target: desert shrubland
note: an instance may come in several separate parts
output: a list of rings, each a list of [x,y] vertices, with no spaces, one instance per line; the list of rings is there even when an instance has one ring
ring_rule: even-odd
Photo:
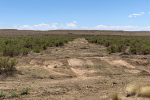
[[[65,44],[63,43],[69,43],[67,42],[71,41],[77,37],[69,36],[52,36],[54,37],[50,36],[32,36],[34,37],[30,36],[32,37],[0,37],[0,56],[8,56],[12,57],[20,55],[26,55],[31,51],[38,53],[42,51],[42,50],[46,50],[48,47],[57,46],[55,47],[62,46]]]
[[[150,54],[150,37],[146,37],[142,36],[144,37],[130,36],[131,37],[127,36],[89,36],[85,37],[85,39],[92,43],[95,43],[106,46],[109,53],[124,52],[126,49],[128,45],[130,48],[130,53],[133,54],[142,54],[147,55],[145,54]]]

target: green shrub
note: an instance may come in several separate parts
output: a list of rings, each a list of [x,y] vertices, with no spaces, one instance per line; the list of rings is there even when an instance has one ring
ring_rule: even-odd
[[[131,45],[130,50],[132,54],[136,54],[136,47],[132,46]]]
[[[18,97],[19,95],[17,93],[13,92],[11,93],[11,97]]]
[[[23,48],[23,55],[27,55],[29,53],[30,49],[28,48]]]
[[[47,49],[47,45],[45,44],[44,43],[42,47],[44,51],[45,50]]]
[[[19,46],[15,46],[7,45],[8,46],[4,46],[3,51],[3,56],[10,56],[11,57],[19,55],[21,51],[21,47],[20,49]]]
[[[38,46],[34,47],[33,48],[33,52],[39,53],[41,50],[42,52],[42,48]]]
[[[9,58],[0,58],[0,74],[4,74],[3,73],[7,75],[11,75],[15,73],[17,71],[15,67],[17,63],[18,62],[14,59],[10,60]]]
[[[1,99],[1,97],[5,97],[7,95],[1,92],[0,97]]]
[[[20,94],[21,95],[25,95],[26,93],[26,96],[29,92],[29,89],[27,87],[26,89],[21,91]]]
[[[146,70],[142,70],[138,73],[141,75],[150,75],[149,72],[145,71]]]
[[[109,52],[110,53],[115,53],[116,51],[115,50],[115,46],[114,45],[110,45],[107,49]]]

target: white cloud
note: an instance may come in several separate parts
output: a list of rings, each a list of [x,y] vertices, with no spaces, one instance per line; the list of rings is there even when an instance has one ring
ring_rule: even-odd
[[[76,23],[78,22],[74,21],[72,22]]]
[[[51,28],[51,27],[49,24],[45,24],[44,23],[40,24],[31,26],[34,30],[46,30]]]
[[[99,28],[104,28],[108,27],[103,25],[99,25],[95,27],[96,29]]]
[[[64,23],[63,25],[62,23],[60,27],[59,25],[59,29],[73,29],[78,27],[74,24],[72,23],[70,23],[68,24],[67,22],[65,27]]]
[[[149,13],[150,15],[150,12],[148,12]]]
[[[14,26],[15,30],[17,27],[18,26]]]
[[[68,28],[72,27],[70,28],[75,28],[77,26],[75,24],[71,23],[68,24],[67,22],[66,25]]]
[[[134,16],[135,17],[145,14],[144,12],[141,12],[137,14],[132,14],[127,17],[130,17]]]
[[[54,29],[58,29],[58,27],[56,25],[59,23],[53,23],[52,25],[41,23],[43,24],[33,25],[34,26],[24,25],[17,28],[19,29],[23,30],[21,29],[32,30],[47,30]],[[16,28],[16,26],[13,27]]]
[[[127,16],[130,17],[132,17],[132,15]]]
[[[142,14],[131,14],[137,16]]]
[[[59,23],[53,23],[51,27],[53,29],[58,29],[58,27],[56,25]]]
[[[19,29],[33,29],[33,27],[28,25],[22,25],[24,26],[20,26]]]
[[[3,23],[2,22],[2,24],[3,24]]]
[[[20,26],[14,25],[14,28],[17,28],[21,30],[49,30],[62,29],[69,29],[76,28],[76,25],[73,23],[66,23],[66,25],[60,24],[62,25],[58,26],[58,23],[47,24],[43,23],[42,24],[32,25],[33,26],[27,25],[23,25],[19,27]]]
[[[141,15],[146,14],[144,12],[140,12]]]
[[[65,27],[62,23],[60,27],[59,25],[59,29],[64,29]]]
[[[135,31],[148,30],[150,31],[150,26],[143,27],[135,26],[125,25],[127,26],[109,26],[99,25],[97,26],[96,26],[92,29],[106,30],[120,30],[131,31]]]

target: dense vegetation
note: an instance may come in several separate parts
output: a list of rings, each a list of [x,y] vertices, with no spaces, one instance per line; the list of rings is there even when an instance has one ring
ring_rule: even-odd
[[[3,56],[9,56],[11,57],[21,55],[26,55],[30,52],[32,51],[33,52],[39,53],[40,51],[45,50],[48,48],[46,47],[58,46],[62,46],[69,41],[71,41],[77,37],[71,36],[42,36],[38,37],[34,36],[32,37],[0,37],[0,55]],[[120,36],[85,36],[84,38],[88,40],[89,42],[94,43],[98,43],[98,44],[106,46],[109,53],[122,52],[129,48],[130,53],[135,54],[142,54],[147,55],[145,54],[150,54],[150,37],[138,37]]]
[[[84,38],[87,39],[89,42],[94,43],[98,43],[98,44],[106,46],[109,53],[111,53],[122,52],[126,50],[127,48],[128,47],[131,54],[142,54],[147,55],[145,54],[150,54],[150,37],[137,37],[121,36],[89,36]]]
[[[43,50],[46,50],[48,46],[49,47],[54,46],[58,47],[56,46],[61,46],[68,42],[69,41],[73,40],[75,37],[64,36],[60,37],[61,36],[56,36],[50,37],[42,36],[40,37],[0,37],[0,55],[3,56],[9,56],[11,57],[21,55],[26,55],[31,51],[38,53]]]
[[[39,53],[40,51],[45,50],[49,47],[56,46],[56,47],[65,45],[64,44],[64,43],[68,43],[68,41],[71,41],[78,37],[80,37],[84,38],[90,42],[93,43],[95,43],[106,46],[109,53],[124,52],[127,48],[129,49],[129,53],[134,54],[142,54],[147,55],[145,54],[150,54],[150,37],[138,37],[120,36],[32,36],[30,37],[0,37],[0,56],[3,57],[7,56],[8,57],[12,57],[20,55],[21,56],[27,55],[28,53],[33,52]],[[15,67],[14,67],[17,63],[17,61],[15,60],[11,60],[7,58],[0,58],[0,74],[5,73],[12,73],[16,71]]]
[[[46,50],[47,48],[48,47],[57,46],[55,47],[62,46],[69,41],[71,41],[75,38],[77,37],[67,36],[52,36],[54,37],[50,36],[49,37],[43,36],[39,37],[35,36],[33,37],[0,37],[0,56],[4,58],[0,58],[0,75],[3,74],[7,75],[11,75],[15,73],[17,71],[15,67],[15,66],[17,63],[18,62],[14,59],[11,59],[10,61],[9,57],[19,56],[18,55],[22,56],[26,55],[31,52],[35,52],[38,53],[43,50]],[[6,56],[8,57],[5,57]]]

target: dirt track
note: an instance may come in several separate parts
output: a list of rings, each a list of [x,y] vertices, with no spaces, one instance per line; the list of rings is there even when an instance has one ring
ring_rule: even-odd
[[[116,91],[123,100],[150,100],[147,98],[133,97],[126,97],[126,93],[125,89],[128,84],[137,82],[144,83],[144,85],[150,85],[149,75],[141,75],[140,72],[144,70],[145,71],[150,72],[149,63],[150,59],[149,56],[142,56],[124,55],[124,53],[116,53],[111,55],[107,53],[106,47],[95,44],[88,43],[84,38],[78,38],[73,41],[68,43],[61,47],[51,47],[44,51],[40,53],[31,53],[26,57],[15,57],[18,61],[17,69],[22,71],[14,77],[10,77],[6,78],[1,76],[1,80],[3,78],[0,82],[0,90],[7,94],[7,97],[4,99],[33,100],[91,100],[102,100],[103,97],[106,100],[110,100],[111,97]],[[11,92],[18,92],[26,88],[27,86],[30,90],[28,95],[24,95],[17,97],[12,98],[10,95]]]

